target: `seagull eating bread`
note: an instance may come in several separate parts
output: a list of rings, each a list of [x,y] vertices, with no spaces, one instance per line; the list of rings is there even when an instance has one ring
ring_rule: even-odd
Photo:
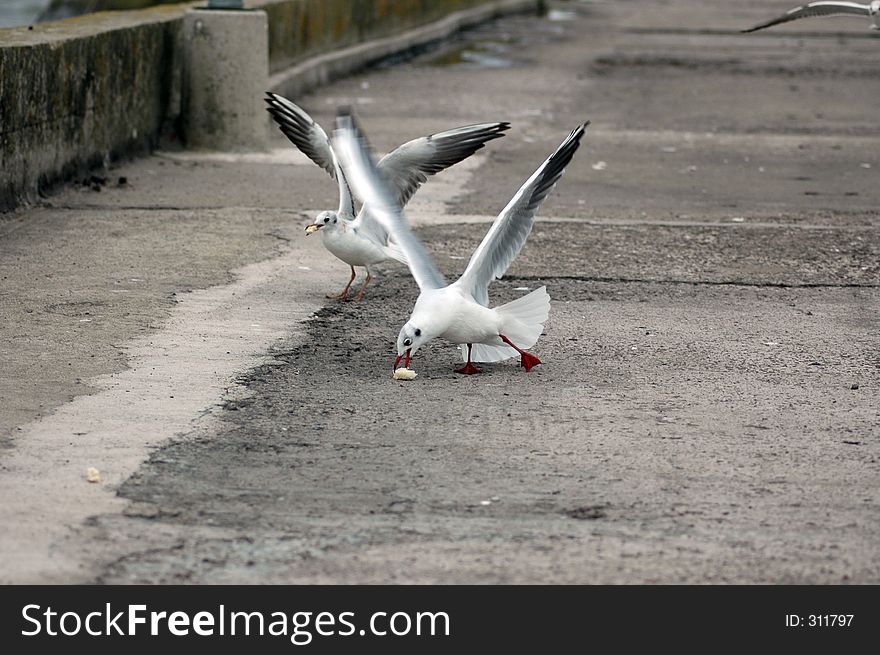
[[[356,192],[370,207],[372,213],[404,252],[411,272],[421,291],[411,315],[398,335],[396,369],[405,355],[405,368],[409,367],[410,359],[421,346],[436,337],[467,346],[461,350],[466,363],[457,373],[473,374],[482,372],[472,362],[496,362],[520,355],[522,365],[528,372],[541,361],[525,350],[537,342],[549,313],[550,298],[544,286],[516,300],[494,308],[489,308],[488,287],[492,280],[502,277],[531,232],[537,210],[544,199],[560,178],[578,147],[588,122],[576,127],[559,146],[522,186],[495,220],[483,240],[474,252],[464,272],[456,282],[448,284],[406,222],[391,189],[372,160],[365,141],[350,115],[342,111],[337,118],[334,144]]]
[[[337,181],[339,192],[339,206],[336,211],[322,211],[305,230],[308,235],[320,230],[323,244],[331,253],[351,267],[351,278],[341,293],[327,296],[341,300],[346,297],[356,277],[355,266],[365,267],[366,278],[354,301],[361,299],[372,277],[369,266],[392,259],[406,264],[405,255],[389,236],[388,231],[376,221],[366,203],[355,217],[352,194],[326,133],[306,112],[289,100],[267,91],[268,112],[291,142]],[[461,127],[408,141],[381,159],[377,166],[395,201],[403,206],[431,175],[462,161],[483,147],[487,141],[501,137],[510,125],[506,121]]]
[[[874,0],[868,4],[842,1],[830,1],[825,0],[808,3],[794,8],[780,16],[741,31],[748,33],[798,19],[817,16],[830,16],[853,15],[869,17],[873,19],[872,29],[880,29],[880,0]]]

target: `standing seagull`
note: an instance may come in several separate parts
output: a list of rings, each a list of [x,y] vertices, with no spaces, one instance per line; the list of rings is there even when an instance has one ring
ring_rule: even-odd
[[[873,17],[872,29],[880,29],[880,0],[874,0],[868,4],[840,1],[816,1],[792,9],[778,17],[747,29],[742,30],[743,33],[748,33],[787,22],[802,18],[817,16],[846,15],[857,15],[869,17]]]
[[[521,365],[528,371],[541,361],[525,350],[537,342],[549,313],[549,296],[544,286],[512,302],[493,308],[488,307],[488,286],[493,279],[501,278],[524,244],[532,229],[535,215],[542,201],[560,178],[578,147],[588,122],[577,127],[523,185],[496,219],[485,237],[473,254],[464,272],[456,282],[448,284],[403,218],[402,211],[369,154],[365,142],[356,129],[351,115],[338,115],[335,142],[344,165],[358,194],[368,203],[379,222],[389,231],[405,253],[411,272],[421,291],[411,315],[398,335],[396,368],[405,354],[407,369],[412,355],[423,345],[436,337],[467,346],[467,354],[461,353],[467,364],[456,373],[472,374],[481,372],[472,362],[494,362],[521,355]]]
[[[375,220],[367,205],[355,216],[351,191],[326,133],[304,110],[285,98],[269,92],[266,99],[268,110],[283,132],[293,144],[337,181],[339,190],[339,205],[338,210],[321,212],[305,230],[308,235],[321,229],[323,245],[335,256],[351,267],[351,278],[341,293],[327,296],[341,300],[346,297],[356,276],[355,265],[366,269],[366,280],[354,300],[361,299],[372,277],[369,266],[391,259],[406,263],[405,255],[389,236],[388,231]],[[473,154],[491,140],[502,136],[510,126],[506,121],[462,127],[408,141],[381,159],[378,167],[397,203],[403,207],[427,177],[459,162]]]

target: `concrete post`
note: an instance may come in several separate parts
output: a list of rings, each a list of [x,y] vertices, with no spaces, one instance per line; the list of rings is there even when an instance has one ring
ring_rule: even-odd
[[[264,110],[262,98],[268,86],[268,22],[266,13],[261,10],[221,10],[194,8],[186,12],[184,21],[185,51],[182,97],[182,116],[184,141],[189,148],[225,151],[261,151],[267,148],[267,115]]]

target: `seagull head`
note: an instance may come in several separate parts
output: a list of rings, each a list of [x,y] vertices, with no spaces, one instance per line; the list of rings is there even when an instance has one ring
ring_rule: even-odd
[[[310,234],[326,227],[332,227],[336,225],[338,220],[336,213],[331,211],[323,211],[316,217],[314,221],[305,228],[306,234]]]
[[[410,360],[415,353],[430,337],[426,336],[422,329],[410,322],[408,322],[400,331],[397,341],[397,350],[398,354],[395,364],[395,370],[399,365],[401,360],[405,357],[405,367],[408,368]]]

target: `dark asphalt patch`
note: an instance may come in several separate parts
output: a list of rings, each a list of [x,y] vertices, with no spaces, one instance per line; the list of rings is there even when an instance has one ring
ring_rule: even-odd
[[[853,285],[876,286],[880,283],[880,243],[875,230],[835,229],[812,230],[783,225],[764,227],[737,225],[720,227],[648,225],[598,225],[573,223],[537,223],[522,253],[511,267],[510,274],[532,280],[547,276],[550,268],[588,279],[635,280],[649,282],[717,283],[759,285]],[[441,270],[451,278],[463,270],[471,253],[487,230],[486,226],[463,225],[453,226],[444,225],[421,228],[422,239],[430,243]]]
[[[854,448],[841,442],[838,422],[851,434],[869,434],[873,414],[851,388],[852,380],[873,381],[865,319],[849,296],[872,297],[873,289],[790,289],[602,282],[552,277],[559,269],[540,238],[527,244],[519,265],[540,266],[554,301],[544,335],[533,350],[545,363],[527,374],[514,361],[484,366],[484,375],[458,377],[452,369],[460,364],[455,347],[438,341],[418,353],[412,364],[420,376],[410,383],[391,380],[395,337],[417,295],[413,281],[398,269],[386,269],[363,302],[330,303],[307,322],[306,337],[278,344],[270,361],[240,379],[249,396],[226,403],[214,432],[194,432],[158,450],[118,492],[134,506],[121,521],[140,522],[144,536],[167,533],[200,535],[129,555],[106,568],[100,581],[198,582],[221,579],[260,582],[345,581],[633,581],[663,566],[662,580],[767,580],[765,553],[780,535],[812,523],[815,537],[828,545],[847,538],[831,523],[817,521],[815,506],[799,501],[837,474],[831,468],[857,465],[876,469],[875,446]],[[482,226],[451,226],[419,230],[435,253],[472,249]],[[541,225],[545,238],[578,250],[574,229],[595,237],[585,226]],[[493,303],[512,299],[538,282],[514,277],[495,283]],[[788,548],[792,563],[825,556],[807,546]],[[801,399],[807,399],[824,424],[799,422]],[[442,265],[446,273],[462,270],[465,262],[446,258]],[[768,476],[780,480],[771,494],[756,490]],[[533,569],[511,567],[509,557],[526,557]],[[837,332],[826,334],[827,316],[836,316]],[[838,579],[843,569],[831,567],[821,579]],[[643,553],[644,559],[627,560],[626,552]],[[845,509],[853,521],[861,508]],[[726,462],[736,451],[736,470]]]

